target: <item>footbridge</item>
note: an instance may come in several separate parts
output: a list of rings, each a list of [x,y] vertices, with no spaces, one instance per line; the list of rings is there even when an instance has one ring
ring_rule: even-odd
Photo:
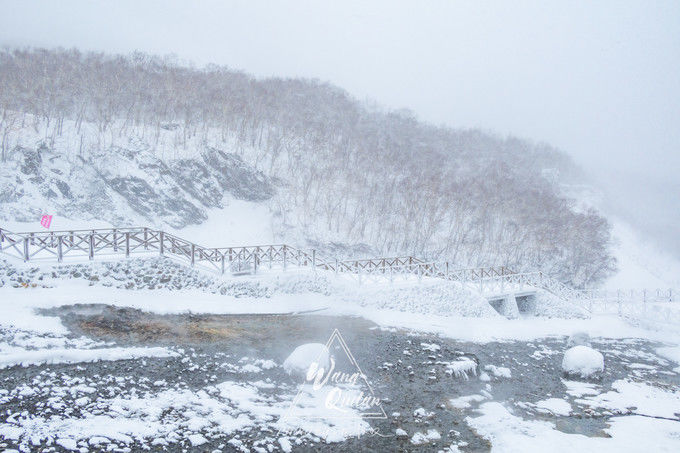
[[[595,291],[576,290],[540,272],[518,273],[504,266],[497,267],[459,268],[448,262],[427,262],[411,256],[404,256],[347,260],[331,259],[320,254],[315,250],[305,250],[285,244],[214,248],[202,246],[164,231],[145,227],[103,229],[27,232],[17,233],[0,227],[0,253],[26,261],[57,261],[128,258],[132,256],[155,255],[166,256],[188,265],[224,275],[255,274],[262,271],[284,271],[292,267],[326,271],[355,278],[361,283],[366,281],[393,282],[397,279],[440,279],[456,282],[486,298],[499,311],[507,310],[507,305],[521,309],[523,300],[535,296],[538,291],[546,291],[563,300],[582,303],[592,310],[592,302],[602,300],[602,295]],[[672,301],[674,294],[669,289],[669,296]]]

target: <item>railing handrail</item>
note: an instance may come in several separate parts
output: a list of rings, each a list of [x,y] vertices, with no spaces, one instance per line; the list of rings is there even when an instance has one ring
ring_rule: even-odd
[[[285,268],[287,257],[305,265],[344,273],[349,272],[356,274],[379,274],[386,271],[437,277],[466,283],[471,282],[500,281],[502,285],[505,280],[512,279],[517,280],[535,278],[530,283],[560,296],[574,294],[574,290],[540,272],[516,273],[506,266],[457,268],[450,263],[431,261],[427,262],[412,256],[402,256],[354,259],[331,259],[317,254],[315,250],[307,251],[284,243],[221,247],[206,247],[162,230],[146,227],[134,226],[130,227],[55,230],[15,233],[0,227],[0,239],[8,239],[11,247],[27,261],[38,252],[46,250],[61,261],[62,255],[72,250],[89,251],[91,260],[97,250],[101,251],[109,247],[117,251],[124,248],[127,257],[131,251],[141,247],[145,250],[159,250],[162,255],[165,248],[171,253],[190,260],[193,266],[198,255],[198,261],[206,261],[214,266],[221,260],[221,269],[224,274],[225,259],[229,258],[229,264],[235,258],[239,260],[239,268],[242,259],[252,260],[256,269],[268,253],[270,265],[276,256],[277,262],[282,260]],[[35,240],[40,249],[30,254],[29,243],[33,245]],[[58,253],[50,248],[55,248],[54,239],[57,243]],[[23,241],[23,251],[16,245]],[[75,236],[79,237],[77,243],[73,240]],[[282,251],[284,257],[278,259]],[[126,243],[121,242],[121,235]],[[61,250],[65,244],[66,251]],[[130,244],[132,238],[135,242]]]

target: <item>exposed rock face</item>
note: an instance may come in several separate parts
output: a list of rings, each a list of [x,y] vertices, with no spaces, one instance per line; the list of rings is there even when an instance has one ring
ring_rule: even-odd
[[[0,169],[0,219],[30,221],[47,212],[74,218],[88,219],[99,218],[120,225],[165,223],[176,228],[199,223],[207,219],[206,208],[222,208],[224,195],[229,194],[238,199],[253,201],[263,201],[273,197],[275,190],[272,182],[262,174],[235,155],[211,148],[196,158],[164,161],[147,151],[115,148],[100,152],[93,160],[84,160],[77,156],[57,154],[44,147],[35,150],[17,147],[11,157]]]
[[[211,172],[209,168],[201,162],[193,159],[181,159],[171,163],[171,168],[173,177],[181,188],[188,193],[205,206],[210,207],[222,207],[222,203],[223,191],[215,176]]]
[[[127,177],[117,177],[107,181],[112,188],[128,201],[130,207],[140,214],[146,217],[148,213],[153,213],[165,219],[167,223],[174,227],[182,227],[189,223],[199,223],[207,219],[206,213],[190,202],[178,197],[174,197],[162,192],[158,193],[144,180],[133,176]]]
[[[236,155],[223,152],[214,148],[210,148],[202,156],[208,167],[212,169],[219,183],[223,189],[231,193],[237,198],[250,201],[260,201],[268,199],[272,197],[274,193],[274,189],[272,185],[262,173],[256,171]]]

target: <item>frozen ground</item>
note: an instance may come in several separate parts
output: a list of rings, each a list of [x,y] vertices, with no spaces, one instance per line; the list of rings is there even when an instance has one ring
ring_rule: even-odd
[[[28,451],[136,451],[143,449],[174,451],[357,451],[362,450],[457,451],[574,451],[677,451],[680,447],[680,340],[668,332],[632,326],[615,316],[595,316],[590,319],[533,317],[509,320],[482,309],[477,300],[470,300],[465,313],[460,306],[445,310],[448,293],[434,286],[423,293],[421,305],[435,308],[413,312],[413,287],[358,286],[304,273],[216,282],[197,273],[180,274],[157,262],[157,279],[131,272],[149,266],[110,268],[99,263],[75,268],[82,275],[66,277],[52,267],[33,272],[17,268],[0,290],[0,448]],[[311,392],[296,400],[301,383],[284,373],[282,362],[299,344],[325,343],[335,328],[340,331],[384,408],[386,419],[335,418],[323,415],[323,407]],[[592,346],[604,355],[605,371],[597,381],[565,380],[560,367],[568,336],[577,330],[590,333]],[[293,400],[303,413],[322,414],[316,419],[285,416]],[[450,300],[450,305],[465,304],[464,296]]]

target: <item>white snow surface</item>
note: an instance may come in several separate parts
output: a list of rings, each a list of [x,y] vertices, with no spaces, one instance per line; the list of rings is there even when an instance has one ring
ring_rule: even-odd
[[[546,451],[570,453],[577,451],[597,451],[601,453],[628,451],[643,452],[673,452],[677,450],[680,433],[680,422],[669,420],[662,420],[639,416],[613,417],[610,421],[610,426],[604,430],[612,437],[589,437],[579,434],[568,434],[557,430],[552,422],[536,420],[526,420],[513,414],[499,402],[482,403],[479,410],[481,415],[477,417],[467,417],[466,422],[480,434],[492,443],[492,451],[501,453],[539,451]]]
[[[662,417],[676,419],[676,423],[680,424],[680,388],[665,389],[645,383],[626,380],[618,380],[613,383],[610,391],[593,395],[586,395],[574,401],[577,403],[621,413],[630,413],[652,417]]]
[[[674,371],[680,374],[680,346],[676,346],[674,347],[665,347],[659,348],[655,351],[661,356],[674,362],[679,365]]]
[[[82,303],[101,303],[134,308],[162,314],[197,313],[232,314],[263,313],[284,313],[320,310],[317,314],[361,316],[386,328],[398,327],[466,341],[483,342],[510,340],[528,341],[548,336],[559,335],[567,336],[578,330],[588,331],[593,337],[616,338],[642,338],[680,344],[680,334],[654,331],[633,326],[613,314],[594,315],[590,319],[533,317],[508,320],[494,312],[489,316],[473,317],[460,315],[457,308],[448,313],[411,312],[397,300],[390,306],[382,307],[371,305],[371,296],[380,290],[382,283],[369,288],[369,282],[359,287],[355,282],[333,281],[330,275],[327,280],[321,275],[315,279],[314,285],[323,287],[322,292],[310,292],[295,282],[307,279],[292,271],[284,274],[268,274],[264,272],[256,277],[244,277],[237,281],[248,285],[250,281],[271,287],[271,297],[238,297],[209,293],[195,289],[174,291],[165,289],[147,290],[129,290],[96,285],[90,286],[88,281],[76,279],[53,281],[54,288],[22,288],[0,287],[0,325],[33,332],[65,335],[68,331],[57,317],[38,315],[33,310]],[[343,287],[350,287],[355,298],[348,296]],[[428,306],[428,299],[423,297],[420,302],[423,307]],[[465,304],[464,298],[458,303]]]
[[[617,219],[613,219],[613,235],[617,241],[614,251],[617,261],[618,272],[604,283],[607,288],[612,290],[623,289],[639,289],[643,288],[654,289],[680,288],[680,261],[664,251],[644,240],[627,223]]]
[[[94,362],[104,360],[112,361],[150,357],[166,357],[177,356],[175,352],[163,347],[116,347],[89,349],[67,348],[53,348],[34,350],[29,350],[22,348],[9,348],[0,344],[0,369],[17,365],[25,366],[43,364],[76,363]]]
[[[570,404],[563,399],[557,398],[547,398],[549,399],[542,400],[535,403],[535,407],[542,411],[546,411],[555,415],[568,416],[571,412],[572,408]]]

